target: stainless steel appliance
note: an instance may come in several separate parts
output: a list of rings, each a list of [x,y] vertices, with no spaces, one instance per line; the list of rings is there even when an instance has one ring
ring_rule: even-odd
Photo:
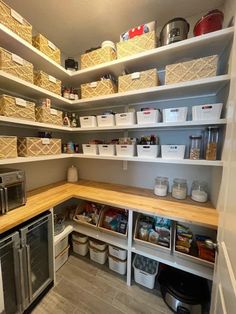
[[[0,169],[0,214],[4,214],[13,209],[20,206],[24,205],[26,202],[25,179],[25,175],[24,171],[20,170],[12,169]]]
[[[52,222],[52,213],[48,213],[30,223],[12,234],[0,239],[0,313],[8,314],[23,313],[42,293],[53,281],[53,275],[54,271],[53,266],[53,245]]]
[[[189,24],[185,19],[178,17],[179,18],[175,18],[167,22],[162,29],[161,33],[160,34],[161,46],[166,45],[180,41],[186,39],[189,31]]]

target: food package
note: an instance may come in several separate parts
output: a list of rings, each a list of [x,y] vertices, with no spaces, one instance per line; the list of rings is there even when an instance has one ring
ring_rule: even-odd
[[[128,221],[128,215],[127,211],[115,208],[110,208],[105,212],[103,222],[103,227],[105,228],[119,233],[126,234],[127,227]]]
[[[104,205],[97,204],[90,202],[86,202],[81,205],[83,206],[79,205],[76,209],[75,214],[73,218],[74,221],[79,222],[91,224],[96,226],[98,223],[99,217],[101,210],[106,206]]]
[[[134,38],[134,37],[142,35],[149,32],[157,30],[156,29],[156,21],[151,21],[151,22],[139,25],[139,26],[132,28],[125,32],[120,35],[120,41],[125,41]]]

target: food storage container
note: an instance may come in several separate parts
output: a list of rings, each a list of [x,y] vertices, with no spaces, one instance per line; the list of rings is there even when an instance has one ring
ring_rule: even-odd
[[[86,256],[88,252],[89,247],[88,242],[88,241],[84,243],[82,243],[76,240],[72,240],[73,250],[73,252],[82,256]]]
[[[205,159],[208,160],[216,160],[217,158],[218,149],[219,133],[219,127],[215,126],[211,126],[213,127],[208,127],[206,130],[206,140],[205,155]]]
[[[183,179],[177,179],[177,178],[173,180],[172,191],[172,197],[182,200],[182,199],[186,199],[187,195],[187,180]]]
[[[220,10],[216,9],[211,11],[210,11],[206,14],[199,20],[197,22],[195,25],[193,30],[194,36],[198,36],[204,34],[216,31],[222,29],[223,25],[224,15]]]
[[[109,95],[117,92],[117,87],[114,82],[110,79],[106,79],[102,80],[89,83],[81,84],[81,99],[90,98],[102,96]]]
[[[33,35],[32,42],[33,46],[35,47],[42,52],[51,59],[56,62],[60,65],[61,63],[61,54],[60,49],[59,49],[50,41],[44,36],[42,34],[38,34],[34,36]]]
[[[134,145],[118,145],[117,143],[116,148],[116,152],[117,156],[125,156],[130,157],[135,156],[136,146]]]
[[[138,157],[154,158],[158,157],[158,156],[160,152],[160,145],[137,145],[137,153]]]
[[[68,259],[69,255],[69,245],[65,250],[60,253],[55,259],[55,271],[58,271],[60,267],[61,268],[63,266]]]
[[[152,109],[154,110],[150,110],[138,111],[137,114],[137,122],[139,125],[152,124],[157,123],[161,121],[161,114],[159,108],[158,110]]]
[[[92,247],[101,251],[105,250],[107,248],[107,244],[101,241],[90,238],[89,241],[89,245]]]
[[[100,264],[105,264],[105,263],[107,259],[108,254],[107,249],[103,250],[99,250],[90,246],[89,245],[90,259]]]
[[[82,55],[81,56],[81,69],[83,69],[95,66],[103,63],[112,61],[116,59],[116,52],[113,48],[109,46],[105,46],[105,47],[91,51]]]
[[[88,240],[88,236],[75,232],[73,232],[72,235],[72,239],[81,243],[86,243]]]
[[[193,135],[191,136],[190,137],[190,145],[189,158],[193,160],[197,160],[201,158],[202,139],[202,137],[201,135],[197,136]]]
[[[184,159],[185,153],[185,145],[161,145],[161,154],[163,159]]]
[[[172,122],[185,122],[187,119],[187,114],[188,108],[186,107],[180,107],[178,108],[173,108],[163,109],[163,122],[167,123]]]
[[[209,104],[194,106],[192,108],[192,119],[193,121],[204,120],[215,120],[220,119],[221,115],[222,107],[223,107],[223,103],[216,103],[214,104]]]
[[[23,157],[46,155],[52,155],[61,154],[61,139],[47,138],[27,137],[19,137],[17,140],[17,144],[18,156]]]
[[[116,247],[112,245],[109,245],[109,254],[110,256],[118,258],[118,259],[123,261],[126,260],[127,256],[127,251],[123,249]]]
[[[56,257],[63,251],[68,247],[68,236],[66,236],[55,245],[55,257]]]
[[[97,127],[97,118],[94,116],[83,116],[85,117],[80,117],[79,120],[80,120],[80,124],[81,128],[84,128]]]
[[[117,258],[110,255],[108,256],[109,264],[109,268],[115,272],[120,273],[118,274],[125,275],[126,273],[127,265],[127,261],[125,260],[121,260]]]
[[[112,114],[109,114],[105,115],[98,115],[97,118],[98,127],[110,127],[115,126],[115,116]]]
[[[99,155],[106,156],[114,156],[116,152],[115,147],[115,145],[113,144],[99,144],[98,147]]]
[[[128,112],[126,113],[119,113],[115,114],[115,121],[117,126],[130,126],[136,124],[136,116],[135,112]]]
[[[83,154],[88,155],[97,155],[98,153],[98,145],[96,144],[82,144],[82,146]]]
[[[208,192],[207,183],[205,182],[193,181],[191,192],[191,197],[194,201],[201,202],[207,202],[208,196]]]
[[[168,193],[169,182],[167,177],[157,177],[155,180],[154,194],[158,196],[166,196]]]

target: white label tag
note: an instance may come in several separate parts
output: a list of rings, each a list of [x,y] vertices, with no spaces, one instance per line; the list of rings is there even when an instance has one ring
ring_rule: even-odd
[[[50,82],[55,83],[56,83],[56,78],[50,75],[48,75],[48,78]]]
[[[19,22],[19,23],[23,24],[24,20],[22,16],[18,13],[12,9],[11,10],[11,16]]]
[[[55,51],[57,48],[52,42],[48,40],[48,45],[51,49]]]
[[[21,65],[23,65],[24,61],[22,58],[17,55],[12,53],[12,60],[17,63]]]
[[[58,113],[56,109],[50,109],[50,113],[53,115],[57,115]]]
[[[23,107],[26,107],[27,104],[25,100],[20,98],[15,98],[15,101],[16,105]]]
[[[90,87],[94,88],[97,87],[97,82],[92,82],[89,84],[89,88]]]
[[[140,77],[140,72],[135,72],[131,74],[131,78],[132,80],[137,79],[141,78]]]
[[[50,139],[48,138],[41,138],[41,141],[43,145],[50,144]]]

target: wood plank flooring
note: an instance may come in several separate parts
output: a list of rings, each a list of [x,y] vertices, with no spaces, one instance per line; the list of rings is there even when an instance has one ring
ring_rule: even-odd
[[[172,313],[168,308],[156,290],[153,293],[135,284],[130,287],[127,286],[124,279],[109,271],[104,270],[104,267],[98,267],[99,265],[74,256],[70,256],[68,261],[57,273],[57,283],[49,292],[32,312],[34,314],[123,314],[168,314]]]

